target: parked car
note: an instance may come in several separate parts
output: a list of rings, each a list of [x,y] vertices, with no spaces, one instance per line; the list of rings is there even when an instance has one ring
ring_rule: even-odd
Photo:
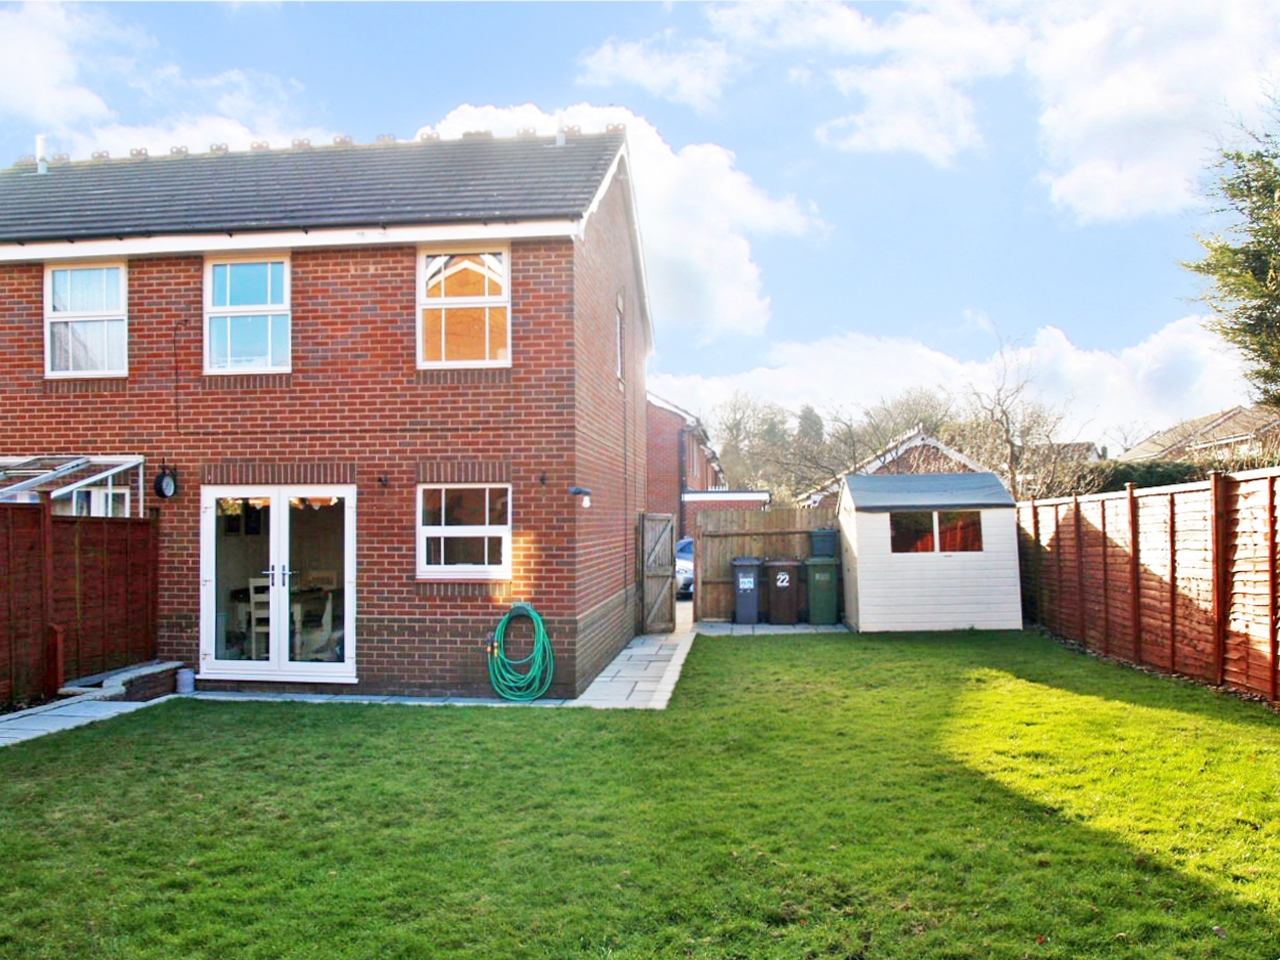
[[[684,538],[676,542],[675,553],[675,588],[677,597],[691,597],[693,592],[694,578],[694,543],[693,538]]]

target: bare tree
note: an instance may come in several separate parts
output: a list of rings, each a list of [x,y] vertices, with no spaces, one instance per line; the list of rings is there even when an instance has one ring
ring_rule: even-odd
[[[1045,403],[1032,395],[1032,378],[1022,364],[1002,347],[999,354],[996,382],[988,391],[972,387],[960,417],[945,428],[947,441],[998,474],[1015,500],[1063,495],[1073,492],[1091,492],[1086,487],[1093,483],[1089,466],[1093,459],[1087,453],[1094,445],[1079,442],[1078,435],[1064,440],[1066,410]]]

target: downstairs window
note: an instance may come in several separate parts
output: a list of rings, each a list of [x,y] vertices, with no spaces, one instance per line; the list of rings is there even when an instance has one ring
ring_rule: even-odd
[[[418,493],[417,574],[420,579],[451,580],[509,580],[511,576],[511,554],[510,485],[421,485]]]

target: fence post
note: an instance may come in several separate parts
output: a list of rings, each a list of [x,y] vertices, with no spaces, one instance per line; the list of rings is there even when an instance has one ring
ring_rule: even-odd
[[[1177,553],[1176,530],[1176,495],[1172,493],[1168,494],[1169,513],[1169,580],[1169,670],[1171,674],[1176,672],[1177,622]]]
[[[1277,639],[1276,541],[1275,492],[1275,476],[1267,477],[1266,520],[1267,577],[1268,581],[1267,595],[1268,599],[1268,639],[1270,659],[1270,698],[1273,702],[1280,699],[1280,667],[1277,663],[1278,648]]]
[[[44,690],[43,695],[47,697],[54,697],[65,682],[65,640],[63,627],[55,624],[47,624],[45,634],[45,667],[43,679]]]
[[[51,499],[48,494],[40,494],[41,522],[41,549],[42,553],[41,594],[42,618],[45,636],[43,683],[43,696],[54,697],[62,684],[64,648],[62,630],[54,625],[54,595],[53,591],[54,563],[53,517]]]
[[[160,546],[160,511],[154,507],[149,510],[148,541],[148,562],[149,566],[148,599],[148,633],[150,648],[148,657],[155,660],[159,656],[158,643],[160,625],[159,588]]]
[[[1078,640],[1087,647],[1088,643],[1086,616],[1086,604],[1084,586],[1084,548],[1081,512],[1078,494],[1073,493],[1072,497],[1073,519],[1076,561],[1076,587],[1077,591],[1076,618],[1079,635]]]
[[[1109,541],[1107,531],[1107,514],[1108,498],[1099,498],[1100,514],[1101,562],[1101,586],[1103,613],[1102,648],[1104,655],[1110,655],[1110,628],[1109,577]]]
[[[1222,685],[1225,674],[1225,638],[1227,614],[1227,600],[1225,594],[1227,583],[1227,552],[1225,548],[1225,525],[1226,509],[1223,476],[1219,471],[1210,473],[1210,485],[1213,517],[1212,538],[1212,561],[1214,628],[1214,685]]]
[[[1032,520],[1032,538],[1034,542],[1035,582],[1035,598],[1036,622],[1040,625],[1045,625],[1044,608],[1043,569],[1043,558],[1044,550],[1042,542],[1039,521],[1039,507],[1033,498],[1031,502]]]
[[[1141,647],[1140,561],[1138,508],[1134,482],[1128,482],[1125,486],[1127,495],[1130,547],[1131,627],[1135,663],[1143,663]]]
[[[1057,541],[1057,549],[1055,553],[1055,585],[1054,608],[1054,621],[1053,628],[1055,632],[1061,634],[1065,633],[1063,622],[1063,584],[1062,565],[1063,543],[1061,516],[1061,503],[1054,502],[1054,530]]]

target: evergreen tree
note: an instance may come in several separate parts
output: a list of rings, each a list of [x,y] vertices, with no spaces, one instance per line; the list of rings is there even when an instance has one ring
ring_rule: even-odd
[[[1235,218],[1228,234],[1198,238],[1205,249],[1205,258],[1185,265],[1207,279],[1207,288],[1201,298],[1217,315],[1211,326],[1225,339],[1240,350],[1248,365],[1246,375],[1266,404],[1280,405],[1280,130],[1275,126],[1261,133],[1249,133],[1252,144],[1248,149],[1223,149],[1215,166],[1215,180],[1211,192],[1222,204],[1217,211]],[[1280,103],[1273,103],[1273,115],[1280,122]]]

